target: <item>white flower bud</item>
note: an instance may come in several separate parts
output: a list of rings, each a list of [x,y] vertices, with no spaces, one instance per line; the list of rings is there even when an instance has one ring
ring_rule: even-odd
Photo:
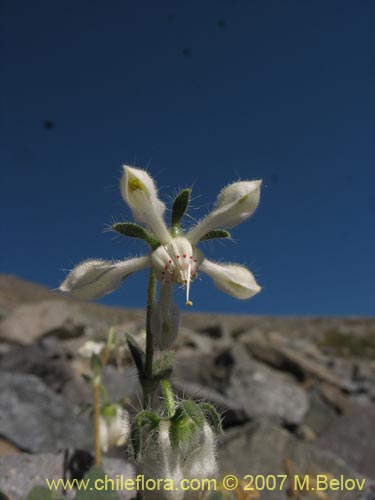
[[[100,443],[102,451],[106,453],[110,447],[115,446],[119,447],[125,445],[128,439],[130,430],[129,415],[127,411],[118,405],[111,405],[110,410],[107,414],[101,415],[99,423],[100,427],[99,431],[100,433]]]
[[[210,479],[217,473],[217,465],[215,453],[215,436],[207,421],[202,428],[197,428],[188,447],[184,444],[180,446],[177,441],[173,445],[171,439],[171,426],[177,423],[171,424],[170,420],[161,420],[158,430],[148,435],[145,449],[138,459],[136,474],[143,474],[146,479],[150,478],[155,479],[160,478],[173,480],[174,487],[178,487],[182,479]],[[157,492],[149,491],[145,492],[145,500],[184,500],[190,498],[200,498],[197,492],[179,490],[170,491],[162,490]]]
[[[215,449],[216,442],[214,433],[209,425],[206,421],[201,435],[200,446],[191,453],[187,461],[185,462],[183,470],[185,477],[196,478],[198,479],[211,478],[217,473],[217,465]]]

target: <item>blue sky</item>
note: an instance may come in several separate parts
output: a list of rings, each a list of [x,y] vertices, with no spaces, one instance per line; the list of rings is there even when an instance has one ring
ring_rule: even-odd
[[[88,257],[120,259],[146,250],[141,244],[103,231],[111,223],[132,218],[120,195],[118,184],[124,162],[148,169],[158,182],[161,197],[169,203],[180,187],[193,186],[192,218],[199,219],[212,205],[221,187],[234,180],[260,178],[264,180],[261,204],[252,218],[233,230],[234,242],[216,242],[204,247],[210,258],[248,264],[264,291],[249,301],[238,301],[217,291],[206,276],[193,285],[194,310],[259,314],[369,315],[375,313],[374,257],[375,175],[374,171],[375,63],[374,1],[243,0],[187,1],[68,0],[63,2],[2,0],[1,53],[1,167],[0,189],[1,229],[1,271],[57,288],[67,270]],[[146,273],[130,277],[120,290],[102,301],[107,304],[143,307]],[[180,290],[175,297],[183,308],[183,294]]]

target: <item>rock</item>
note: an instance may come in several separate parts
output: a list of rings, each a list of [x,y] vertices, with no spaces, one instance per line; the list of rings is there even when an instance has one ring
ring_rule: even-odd
[[[63,387],[73,376],[69,361],[72,357],[71,353],[65,350],[62,344],[51,338],[52,339],[44,339],[39,343],[21,347],[16,347],[0,357],[0,372],[10,372],[36,375],[40,378],[50,387],[57,392],[61,392]]]
[[[242,427],[228,430],[220,442],[218,452],[218,459],[222,475],[227,474],[233,474],[241,478],[248,474],[254,475],[273,476],[286,473],[285,466],[287,461],[301,479],[308,473],[312,478],[317,474],[330,474],[337,479],[342,475],[347,478],[360,478],[361,476],[348,466],[338,457],[320,447],[299,440],[285,430],[267,421],[259,423],[249,423]],[[283,493],[277,490],[260,491],[260,498],[264,497],[268,500],[281,500],[286,499],[287,482],[284,483]],[[329,500],[351,500],[360,492],[356,491],[337,491],[329,490]]]
[[[181,327],[177,336],[175,346],[177,349],[188,348],[193,349],[202,353],[212,353],[213,348],[213,344],[215,343],[215,349],[218,345],[218,342],[214,342],[211,337],[207,335],[203,335],[187,328]],[[220,346],[222,343],[220,341]]]
[[[289,376],[274,370],[250,358],[240,345],[234,345],[230,351],[235,361],[231,375],[229,386],[224,392],[229,398],[240,403],[250,418],[262,418],[266,417],[275,419],[289,425],[295,425],[301,423],[308,409],[308,399],[304,390]]]
[[[346,396],[336,387],[326,383],[320,383],[319,388],[323,398],[338,412],[343,413],[350,411],[351,407],[352,407],[350,399]]]
[[[11,443],[6,440],[0,438],[0,457],[4,456],[13,455],[19,453],[20,453],[20,449],[16,447]]]
[[[138,375],[135,368],[118,370],[114,366],[108,365],[103,370],[102,380],[106,389],[109,400],[113,402],[125,399],[136,399],[135,396],[141,394],[141,388],[138,379]]]
[[[275,344],[269,344],[265,342],[253,341],[250,337],[241,338],[241,342],[252,356],[259,360],[264,362],[277,369],[289,372],[294,375],[297,379],[302,380],[312,377],[340,388],[347,391],[355,391],[358,386],[349,379],[338,376],[323,364],[311,358],[310,359],[296,350],[284,345]]]
[[[16,343],[25,344],[30,344],[40,338],[48,335],[61,338],[66,337],[72,337],[83,335],[91,321],[80,309],[78,305],[63,301],[53,300],[55,301],[45,301],[35,304],[19,305],[0,325],[0,338]]]
[[[333,419],[335,419],[337,415],[337,411],[323,398],[318,386],[313,386],[308,389],[307,393],[309,398],[309,409],[304,419],[304,425],[308,426],[313,431],[315,435],[320,435],[327,427]]]
[[[354,469],[363,474],[375,478],[374,463],[375,465],[375,445],[374,441],[375,419],[375,404],[369,404],[367,405],[353,406],[348,413],[331,420],[329,425],[317,440],[317,444],[333,452],[344,460],[350,466]]]
[[[366,492],[357,499],[358,500],[375,500],[375,485],[373,485],[369,488],[368,488]]]
[[[0,457],[0,490],[4,492],[12,500],[24,500],[31,489],[35,486],[41,485],[46,487],[46,478],[59,480],[58,479],[63,477],[63,460],[62,455],[53,455],[51,454],[39,455],[20,454],[7,457]]]
[[[223,394],[229,382],[230,376],[234,362],[228,349],[224,350],[213,345],[210,352],[201,352],[195,349],[185,347],[176,353],[172,379],[180,381],[184,381],[213,389]]]
[[[77,416],[72,406],[61,396],[56,394],[49,388],[36,376],[1,372],[0,377],[0,435],[23,450],[35,453],[42,452],[55,452],[70,446],[85,448],[91,448],[92,439],[91,422],[84,418]]]
[[[45,454],[35,455],[22,454],[4,458],[0,457],[0,490],[7,494],[11,500],[24,500],[31,489],[38,485],[42,486],[46,486],[46,479],[53,480],[57,480],[63,478],[63,455]],[[120,474],[127,478],[134,478],[134,473],[130,464],[124,460],[104,458],[102,467],[109,477],[115,480]],[[116,492],[120,500],[128,500],[134,496],[134,492],[126,492],[125,490]],[[72,498],[71,492],[66,498]]]

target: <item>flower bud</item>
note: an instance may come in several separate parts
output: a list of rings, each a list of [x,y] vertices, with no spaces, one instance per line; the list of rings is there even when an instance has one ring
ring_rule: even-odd
[[[100,445],[103,452],[106,453],[110,447],[115,446],[119,447],[125,445],[128,439],[130,428],[128,412],[118,405],[107,405],[102,412],[99,422],[100,428],[99,430],[100,434]]]
[[[215,453],[215,435],[208,423],[204,419],[202,427],[186,414],[182,414],[177,420],[160,420],[158,427],[154,432],[148,433],[144,449],[138,458],[136,466],[136,474],[144,474],[145,480],[161,478],[173,481],[174,488],[178,488],[182,479],[210,479],[217,473],[217,465]],[[200,498],[201,492],[185,491],[180,488],[169,491],[163,489],[156,492],[150,491],[144,492],[145,500],[184,500],[190,498]]]

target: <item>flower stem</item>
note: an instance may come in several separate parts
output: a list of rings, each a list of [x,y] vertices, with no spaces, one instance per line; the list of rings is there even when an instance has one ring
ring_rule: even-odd
[[[95,465],[99,467],[101,466],[101,457],[100,434],[100,381],[94,379],[93,386],[93,398],[94,420],[94,436],[95,458]]]
[[[143,398],[144,408],[150,407],[152,406],[153,378],[153,340],[151,330],[151,316],[154,308],[156,285],[156,278],[153,270],[151,269],[150,271],[147,292],[147,302],[146,325],[146,342],[145,365],[143,377]]]

